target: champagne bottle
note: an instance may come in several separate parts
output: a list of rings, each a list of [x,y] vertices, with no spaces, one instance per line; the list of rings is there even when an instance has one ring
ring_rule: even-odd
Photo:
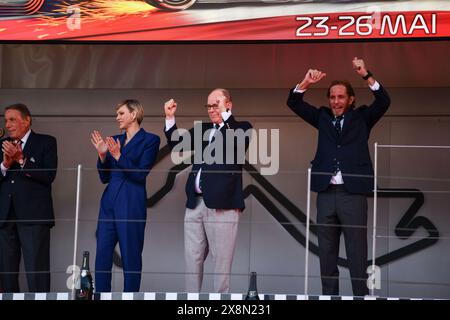
[[[257,288],[256,272],[251,272],[250,282],[248,292],[246,298],[245,296],[245,300],[260,300],[258,295]]]
[[[89,251],[84,251],[83,256],[83,262],[82,267],[80,271],[80,288],[76,290],[76,300],[91,300],[93,299],[93,295],[94,289],[93,281],[89,266]]]

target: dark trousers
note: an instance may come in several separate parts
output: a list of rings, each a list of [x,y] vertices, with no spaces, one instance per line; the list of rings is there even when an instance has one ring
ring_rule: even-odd
[[[353,294],[356,296],[363,296],[369,293],[366,282],[367,276],[366,270],[367,266],[367,199],[365,195],[351,194],[345,190],[343,185],[331,185],[326,191],[318,193],[317,202],[317,213],[319,254],[323,294],[330,295],[339,295],[339,275],[338,264],[340,236],[343,231],[348,265],[352,284]]]
[[[0,228],[0,281],[1,287],[4,292],[20,292],[19,281],[19,270],[22,252],[23,255],[29,291],[32,292],[50,292],[50,227],[44,224],[37,225],[18,223],[12,221],[3,224]],[[10,211],[10,219],[15,221],[15,214]]]

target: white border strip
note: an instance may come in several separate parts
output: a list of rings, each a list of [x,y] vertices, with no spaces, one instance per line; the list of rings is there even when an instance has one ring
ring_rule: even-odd
[[[322,300],[326,301],[333,300],[398,300],[402,299],[407,300],[448,300],[450,299],[436,298],[409,298],[389,297],[367,296],[363,297],[345,296],[315,295],[309,295],[277,294],[259,294],[260,300],[265,301],[280,300],[284,301],[295,296],[295,300]],[[42,301],[47,300],[71,300],[71,294],[67,293],[10,293],[0,293],[0,300],[25,300],[25,296],[29,300],[38,300]],[[144,292],[144,300],[156,300],[156,296],[162,295],[163,299],[161,300],[176,300],[180,301],[189,300],[200,300],[200,294],[196,293],[182,293],[170,292],[166,293]],[[220,300],[225,301],[234,300],[234,301],[238,300],[242,301],[245,295],[233,293],[233,294],[207,293],[202,294],[202,298],[207,297],[205,300]],[[116,292],[114,293],[100,293],[100,300],[113,300],[134,300],[134,293],[130,292]],[[230,300],[221,300],[225,297]],[[187,297],[186,299],[182,299],[180,297]]]
[[[437,146],[423,145],[378,145],[378,147],[385,148],[418,148],[437,149],[450,149],[450,146],[443,146],[435,145]]]

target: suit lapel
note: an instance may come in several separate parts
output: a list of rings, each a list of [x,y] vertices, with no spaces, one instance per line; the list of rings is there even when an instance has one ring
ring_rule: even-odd
[[[36,138],[35,133],[32,131],[31,131],[24,148],[23,149],[23,153],[26,158],[28,158],[32,155],[33,147],[34,142]]]
[[[336,140],[340,137],[339,136],[337,132],[333,122],[335,118],[332,112],[330,108],[328,114],[327,112],[328,117],[327,122],[328,122],[329,130],[328,130],[334,139]]]
[[[143,140],[144,136],[144,130],[141,128],[132,138],[125,146],[126,133],[123,133],[125,134],[119,136],[119,139],[122,147],[120,152],[125,154],[129,152],[129,150],[131,150],[133,149],[133,145],[137,145],[138,144]]]
[[[213,128],[213,123],[209,122],[207,123],[202,123],[202,151],[208,146],[210,142],[206,139],[203,139],[205,136],[205,133],[209,131],[207,130],[212,130]],[[207,138],[209,138],[209,136],[205,137]]]
[[[353,109],[350,109],[349,111],[344,114],[344,120],[342,130],[340,136],[341,139],[348,131],[351,126],[353,118]]]

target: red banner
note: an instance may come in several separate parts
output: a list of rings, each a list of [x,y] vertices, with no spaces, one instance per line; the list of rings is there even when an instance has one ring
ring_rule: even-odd
[[[450,4],[442,1],[425,2],[431,10],[410,10],[415,8],[408,2],[400,3],[409,6],[401,11],[386,11],[391,5],[367,7],[366,12],[362,11],[360,4],[347,5],[337,3],[324,5],[288,4],[272,6],[261,4],[261,6],[240,8],[236,5],[231,8],[215,8],[213,5],[196,10],[194,6],[187,10],[177,11],[162,11],[144,2],[116,0],[107,1],[98,0],[89,2],[90,7],[82,2],[76,5],[61,5],[51,8],[50,13],[40,12],[36,14],[0,18],[0,40],[38,41],[47,40],[92,41],[211,41],[284,40],[315,40],[421,38],[435,38],[450,37]],[[392,8],[402,8],[399,3]],[[425,8],[422,2],[417,8]],[[38,0],[26,2],[37,4]]]

